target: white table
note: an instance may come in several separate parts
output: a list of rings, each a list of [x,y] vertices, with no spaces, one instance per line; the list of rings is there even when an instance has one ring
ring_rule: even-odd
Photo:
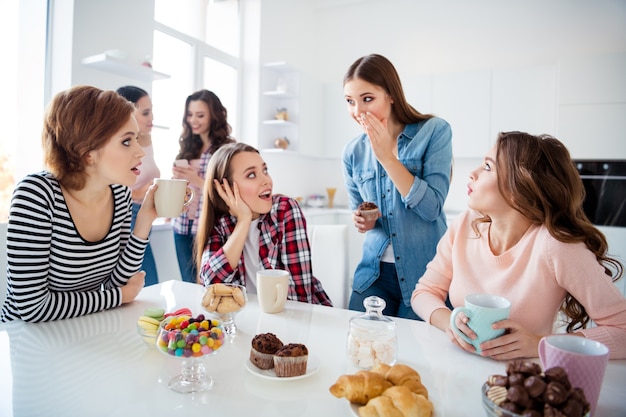
[[[181,371],[181,361],[167,356],[146,345],[136,333],[136,320],[147,306],[160,306],[169,311],[188,306],[195,314],[201,313],[200,300],[203,290],[202,286],[176,281],[168,282],[145,288],[135,302],[116,309],[79,318],[39,324],[18,322],[0,325],[0,416],[37,416],[42,415],[77,416],[265,416],[269,417],[320,416],[329,417],[353,415],[348,402],[330,395],[329,388],[341,374],[355,372],[348,364],[345,350],[349,319],[358,313],[351,311],[288,301],[286,310],[276,315],[260,313],[255,296],[250,296],[248,305],[236,318],[239,334],[216,355],[205,359],[205,365],[215,381],[212,390],[193,394],[181,394],[168,389],[167,382]],[[480,387],[490,374],[505,373],[505,364],[463,352],[450,343],[443,332],[422,322],[397,319],[399,340],[399,363],[406,363],[420,372],[424,384],[428,389],[438,417],[485,416],[480,399]],[[306,378],[293,381],[263,379],[245,369],[251,339],[256,333],[273,332],[285,342],[299,342],[308,345],[311,357],[321,362],[318,372]],[[598,417],[624,416],[626,408],[626,360],[609,361],[597,412]]]

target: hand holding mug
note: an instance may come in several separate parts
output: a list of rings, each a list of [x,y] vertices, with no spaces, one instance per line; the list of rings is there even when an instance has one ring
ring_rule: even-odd
[[[504,333],[505,329],[493,329],[492,326],[495,322],[507,319],[509,315],[511,303],[506,299],[497,295],[487,294],[472,294],[465,297],[465,305],[454,309],[450,317],[450,328],[454,332],[466,342],[474,347],[477,353],[481,353],[480,345],[484,342],[500,336]],[[463,326],[459,327],[456,320],[459,313],[463,313],[468,318],[467,325],[467,329]],[[473,339],[467,335],[469,328],[477,337]]]
[[[154,203],[158,217],[178,217],[186,207],[190,204],[194,197],[194,193],[185,180],[179,179],[163,179],[159,178],[153,181],[158,186],[154,194]]]

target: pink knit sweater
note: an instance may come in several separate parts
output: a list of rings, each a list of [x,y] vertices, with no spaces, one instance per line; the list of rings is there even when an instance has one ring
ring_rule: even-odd
[[[429,322],[432,313],[439,308],[446,308],[444,301],[448,292],[453,306],[463,305],[465,295],[473,293],[492,293],[505,297],[511,301],[510,317],[536,334],[545,335],[553,333],[559,308],[567,291],[581,303],[597,326],[582,330],[586,337],[604,343],[610,350],[610,359],[626,359],[626,299],[597,262],[593,253],[582,243],[572,244],[560,242],[552,237],[544,226],[531,226],[515,246],[498,256],[493,255],[489,247],[487,223],[478,224],[482,236],[478,239],[471,227],[471,220],[477,216],[473,211],[466,211],[453,221],[446,233],[439,242],[435,258],[428,264],[426,272],[420,279],[412,296],[412,305],[417,314]]]

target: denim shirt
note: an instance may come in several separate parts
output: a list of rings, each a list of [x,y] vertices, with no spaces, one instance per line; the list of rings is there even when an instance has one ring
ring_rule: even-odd
[[[435,117],[407,126],[398,138],[398,159],[415,177],[407,196],[401,196],[382,166],[376,158],[367,135],[363,134],[349,142],[343,150],[343,160],[344,178],[349,197],[351,210],[355,210],[363,201],[370,201],[377,204],[382,215],[376,222],[375,227],[367,232],[363,246],[363,256],[354,273],[353,290],[359,292],[364,291],[379,277],[381,256],[391,241],[394,253],[396,269],[404,303],[409,307],[411,296],[416,284],[425,271],[427,263],[435,256],[437,243],[447,228],[443,207],[450,185],[452,158],[451,128],[445,120]]]

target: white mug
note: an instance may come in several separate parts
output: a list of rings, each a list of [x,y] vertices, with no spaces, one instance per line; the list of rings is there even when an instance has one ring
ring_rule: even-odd
[[[258,301],[262,311],[266,313],[278,313],[283,311],[287,297],[290,278],[290,274],[287,270],[269,269],[264,269],[258,271],[256,276],[257,280],[256,284]]]
[[[177,217],[182,213],[183,209],[190,204],[194,197],[194,192],[188,185],[186,180],[182,179],[163,179],[159,178],[153,180],[158,186],[154,196],[155,208],[159,217]],[[188,192],[190,196],[188,200],[186,199]]]

